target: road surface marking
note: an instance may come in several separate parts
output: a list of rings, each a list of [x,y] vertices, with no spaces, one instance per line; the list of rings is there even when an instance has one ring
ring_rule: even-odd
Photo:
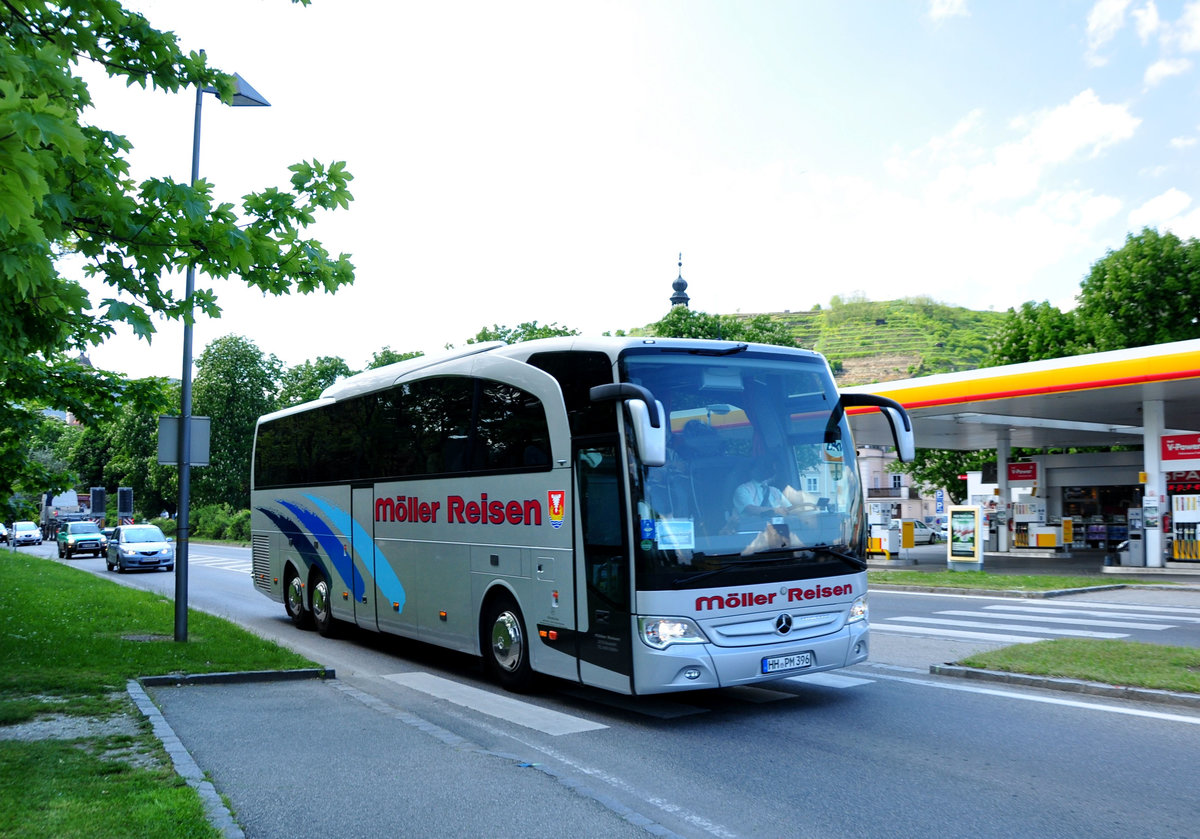
[[[537,706],[533,704],[465,685],[427,673],[413,672],[386,675],[382,677],[395,683],[479,712],[494,717],[555,736],[604,729],[608,726]]]

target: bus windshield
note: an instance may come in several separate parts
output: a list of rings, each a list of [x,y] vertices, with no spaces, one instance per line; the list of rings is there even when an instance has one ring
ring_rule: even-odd
[[[663,405],[670,422],[667,463],[660,467],[635,466],[631,470],[638,589],[670,589],[829,576],[861,570],[865,531],[856,457],[844,416],[827,435],[830,417],[839,397],[827,366],[821,357],[745,349],[737,353],[707,355],[677,352],[628,352],[622,359],[622,379],[647,387]],[[639,463],[630,451],[630,464]]]

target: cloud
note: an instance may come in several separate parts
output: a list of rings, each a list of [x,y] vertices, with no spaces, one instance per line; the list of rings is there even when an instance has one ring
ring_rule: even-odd
[[[1129,227],[1133,230],[1139,230],[1145,227],[1155,228],[1161,231],[1169,230],[1182,238],[1192,238],[1200,233],[1200,208],[1186,212],[1193,202],[1189,195],[1175,188],[1171,188],[1134,209],[1129,213]]]
[[[1200,52],[1200,1],[1195,1],[1187,4],[1184,8],[1180,18],[1174,28],[1172,39],[1182,52]]]
[[[1144,77],[1144,82],[1147,87],[1154,87],[1166,79],[1187,72],[1192,66],[1192,62],[1184,57],[1175,59],[1161,59],[1150,66],[1146,71]]]
[[[1087,22],[1087,60],[1094,65],[1103,65],[1108,60],[1098,55],[1097,51],[1111,41],[1124,25],[1126,10],[1131,0],[1097,0],[1088,15]]]
[[[966,0],[930,0],[930,7],[929,14],[930,18],[936,21],[948,18],[969,15],[966,5]]]
[[[1177,150],[1182,150],[1190,148],[1196,145],[1198,141],[1196,137],[1175,137],[1170,140],[1169,143],[1170,148]]]
[[[1162,24],[1154,0],[1150,0],[1142,7],[1131,12],[1135,20],[1136,30],[1143,44],[1147,44],[1153,36],[1160,31]]]

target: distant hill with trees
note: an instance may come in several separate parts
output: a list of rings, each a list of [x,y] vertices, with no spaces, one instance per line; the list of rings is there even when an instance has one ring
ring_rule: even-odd
[[[1004,312],[976,311],[940,303],[928,297],[915,297],[889,301],[873,301],[860,297],[842,298],[835,295],[827,308],[819,307],[810,311],[740,314],[735,317],[750,319],[766,317],[787,327],[802,348],[820,351],[829,361],[841,386],[845,386],[972,369],[989,365],[989,348],[1006,316]]]

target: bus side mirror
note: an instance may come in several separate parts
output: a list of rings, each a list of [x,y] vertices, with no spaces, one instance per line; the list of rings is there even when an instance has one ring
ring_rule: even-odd
[[[656,428],[651,421],[651,410],[646,402],[640,399],[631,399],[626,403],[630,412],[638,453],[643,466],[664,466],[667,458],[667,437],[664,425],[660,423]],[[656,401],[655,406],[660,417],[665,413],[662,404]]]
[[[826,425],[826,442],[833,442],[839,439],[838,427],[847,407],[876,407],[888,420],[900,462],[911,462],[915,457],[915,440],[910,418],[901,404],[889,398],[872,394],[850,393],[842,393]]]
[[[666,462],[666,448],[667,440],[666,425],[663,421],[664,408],[645,387],[630,383],[614,383],[595,386],[588,392],[592,401],[624,401],[629,408],[635,443],[640,461],[647,466],[663,466]]]

